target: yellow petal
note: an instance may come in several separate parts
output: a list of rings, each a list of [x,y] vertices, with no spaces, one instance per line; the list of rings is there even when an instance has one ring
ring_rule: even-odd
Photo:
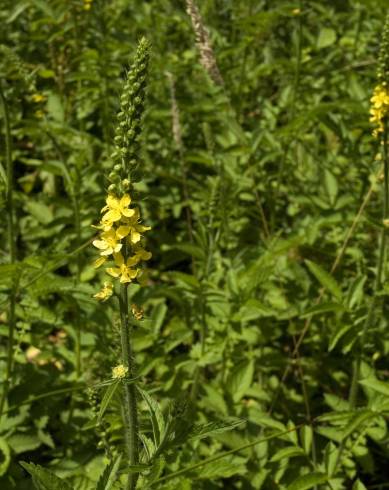
[[[121,217],[121,212],[116,209],[111,209],[102,217],[102,221],[103,223],[112,222],[118,221]]]
[[[106,271],[108,274],[114,277],[119,277],[120,273],[120,269],[118,268],[107,268]]]
[[[113,195],[111,194],[107,196],[106,201],[107,206],[109,209],[113,209],[118,207],[120,201]]]
[[[126,217],[130,218],[134,216],[135,214],[135,210],[133,209],[122,209],[122,214]]]
[[[92,242],[94,246],[100,250],[104,250],[108,248],[108,245],[106,241],[102,240],[95,240]]]
[[[131,196],[130,198],[129,194],[124,194],[122,198],[120,200],[120,206],[121,208],[128,207],[130,205],[131,201]]]
[[[124,238],[126,236],[130,233],[130,227],[128,226],[122,226],[124,225],[120,226],[119,227],[116,231],[116,237],[120,239]]]
[[[131,243],[135,244],[139,242],[141,237],[140,233],[135,230],[132,229],[131,232],[131,237],[130,239]]]

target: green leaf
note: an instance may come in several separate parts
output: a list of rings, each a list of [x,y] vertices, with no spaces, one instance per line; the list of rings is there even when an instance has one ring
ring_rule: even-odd
[[[229,378],[227,385],[230,393],[235,403],[239,402],[245,394],[249,387],[251,386],[254,373],[254,360],[242,361],[235,369],[234,369]]]
[[[0,440],[0,451],[2,455],[0,459],[0,476],[4,475],[6,472],[9,466],[11,460],[9,447],[5,439],[1,437]]]
[[[244,462],[241,458],[237,459],[237,458],[230,457],[225,459],[213,462],[212,464],[204,467],[197,473],[196,478],[201,479],[227,478],[240,473],[244,474],[247,470],[245,466]]]
[[[307,455],[310,453],[312,444],[313,435],[313,431],[312,427],[308,425],[305,425],[301,428],[300,433],[300,437],[304,450]]]
[[[153,426],[154,442],[157,448],[162,440],[164,435],[165,429],[165,423],[163,415],[159,405],[156,400],[153,399],[147,392],[143,390],[138,387],[138,389],[146,402],[151,416],[152,428]]]
[[[324,473],[314,472],[309,474],[305,475],[299,477],[295,480],[289,485],[288,484],[287,490],[307,490],[317,485],[325,483],[328,481],[328,477]]]
[[[352,487],[352,490],[367,490],[367,487],[358,479],[359,480],[355,481]]]
[[[57,94],[51,93],[48,98],[47,105],[47,110],[52,119],[53,119],[58,122],[63,122],[64,120],[64,109],[60,98]]]
[[[16,433],[8,438],[8,443],[12,450],[17,454],[19,454],[37,449],[42,443],[40,439],[36,435],[30,434],[26,434]]]
[[[104,394],[103,398],[101,402],[100,409],[98,416],[98,419],[101,419],[103,416],[108,407],[111,400],[120,384],[120,379],[116,380],[111,384],[108,387]]]
[[[270,462],[276,462],[294,457],[301,456],[305,456],[305,453],[303,449],[299,447],[291,446],[292,447],[288,447],[281,449],[274,454],[270,460]]]
[[[330,340],[328,350],[330,352],[335,348],[339,340],[347,333],[352,329],[354,325],[352,323],[351,325],[347,325],[337,330]]]
[[[322,303],[309,308],[306,310],[304,312],[300,317],[301,318],[306,318],[304,317],[330,312],[335,312],[344,311],[345,309],[343,305],[339,303],[333,302],[325,302],[327,303]]]
[[[38,222],[42,224],[46,224],[50,223],[53,219],[53,213],[51,208],[42,203],[30,200],[26,204],[27,211],[35,218],[36,218]]]
[[[389,396],[389,383],[383,382],[376,379],[368,379],[370,378],[359,381],[360,385],[361,384],[364,386],[384,395]]]
[[[305,264],[306,263],[311,273],[312,273],[325,289],[332,293],[338,300],[342,300],[342,292],[339,286],[333,277],[327,272],[318,265],[313,262],[309,260],[305,260]]]
[[[74,488],[68,484],[68,483],[57,476],[53,473],[39,465],[35,465],[32,463],[20,462],[20,464],[32,477],[35,488],[39,490],[71,490]]]
[[[317,48],[320,49],[330,46],[336,41],[336,33],[333,29],[325,27],[324,27],[320,30],[317,43]]]
[[[372,418],[379,416],[380,415],[369,410],[363,410],[356,414],[350,421],[344,429],[342,435],[342,439],[344,440],[354,432],[360,428],[366,421]]]
[[[116,481],[119,468],[122,456],[123,455],[119,455],[116,459],[112,461],[107,465],[99,479],[95,490],[110,490]]]
[[[333,442],[329,442],[326,446],[324,450],[324,457],[325,467],[328,475],[331,477],[335,471],[338,459],[339,449]]]

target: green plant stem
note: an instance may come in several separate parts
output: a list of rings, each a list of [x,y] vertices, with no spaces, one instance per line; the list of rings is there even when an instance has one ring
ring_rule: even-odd
[[[136,389],[135,383],[129,384],[125,382],[123,384],[123,404],[125,431],[127,450],[130,465],[136,465],[139,461],[138,434],[138,421],[137,412]],[[134,377],[135,366],[132,355],[131,334],[131,328],[129,319],[128,284],[121,284],[120,291],[120,311],[121,325],[120,334],[121,340],[122,362],[124,366],[128,367],[128,375],[130,378]],[[126,489],[131,490],[135,489],[138,475],[131,472],[128,476]]]
[[[357,404],[358,398],[360,375],[363,353],[367,335],[374,322],[374,314],[378,299],[378,294],[382,281],[384,269],[386,250],[387,228],[383,225],[380,238],[380,244],[376,278],[374,284],[373,295],[361,333],[358,344],[358,348],[353,368],[353,373],[349,397],[349,404],[350,410],[354,410]],[[388,219],[389,215],[389,163],[388,140],[388,121],[385,117],[384,124],[383,147],[384,179],[384,193],[383,216],[383,220]],[[339,464],[345,447],[346,438],[340,443],[338,455],[334,470],[335,472]]]
[[[2,87],[0,82],[0,99],[4,118],[5,132],[5,150],[6,170],[7,184],[6,199],[7,207],[8,231],[9,263],[16,264],[16,240],[14,216],[15,211],[14,206],[13,187],[14,179],[13,172],[12,149],[12,142],[8,107]],[[17,286],[15,277],[12,282],[9,301],[8,324],[8,339],[6,359],[6,368],[4,384],[0,402],[0,421],[2,416],[5,404],[8,394],[12,377],[14,357],[14,343],[16,320],[15,310],[16,308],[16,296]]]

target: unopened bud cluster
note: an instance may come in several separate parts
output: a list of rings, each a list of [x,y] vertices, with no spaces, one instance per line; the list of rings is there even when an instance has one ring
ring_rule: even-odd
[[[140,138],[142,127],[142,118],[144,110],[149,54],[149,42],[143,37],[139,43],[135,59],[132,66],[127,75],[120,100],[120,110],[117,115],[117,124],[114,139],[115,149],[111,156],[114,163],[113,168],[108,177],[111,183],[108,189],[109,193],[121,196],[130,190],[131,174],[138,164],[140,145]]]

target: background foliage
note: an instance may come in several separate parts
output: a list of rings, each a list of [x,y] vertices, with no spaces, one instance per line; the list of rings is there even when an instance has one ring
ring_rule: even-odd
[[[133,301],[146,312],[135,334],[136,363],[143,387],[158,403],[158,424],[175,422],[176,450],[166,450],[141,485],[169,489],[294,489],[317,488],[343,489],[386,488],[388,450],[387,415],[389,410],[387,283],[381,288],[374,324],[363,347],[362,379],[357,408],[348,406],[353,360],[357,354],[359,335],[372,295],[381,223],[380,145],[372,137],[368,113],[385,10],[385,1],[198,1],[203,19],[208,28],[224,86],[216,86],[200,64],[192,26],[183,1],[93,0],[89,10],[81,0],[3,0],[0,10],[1,83],[9,111],[13,148],[17,262],[10,265],[5,218],[1,228],[0,302],[1,370],[4,374],[9,316],[7,306],[12,284],[17,283],[15,364],[11,387],[0,427],[0,484],[2,489],[31,489],[31,478],[18,462],[26,461],[44,466],[77,489],[93,489],[109,457],[115,459],[123,443],[119,404],[114,394],[96,426],[96,417],[105,391],[97,385],[108,379],[118,359],[118,311],[115,301],[99,304],[91,297],[101,286],[103,276],[91,266],[96,254],[89,245],[105,195],[115,119],[124,72],[142,34],[149,38],[153,46],[142,150],[143,163],[136,188],[145,223],[152,225],[147,244],[152,253],[149,284],[145,288],[132,287]],[[142,433],[152,437],[147,398],[140,401]],[[6,210],[5,156],[2,150],[1,200]],[[229,451],[228,455],[200,467],[195,464]],[[180,427],[198,424],[180,439]],[[81,365],[77,361],[78,331],[81,344]],[[176,478],[163,478],[186,467]],[[5,144],[4,116],[0,143]],[[276,431],[285,434],[265,439]]]

